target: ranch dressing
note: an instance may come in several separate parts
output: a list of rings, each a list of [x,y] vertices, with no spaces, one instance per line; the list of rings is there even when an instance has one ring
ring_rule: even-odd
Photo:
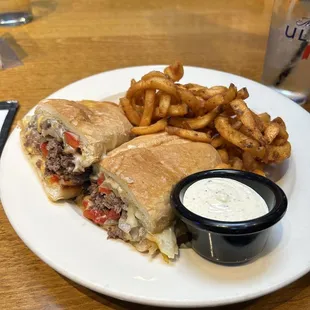
[[[187,209],[194,213],[203,217],[216,220],[228,222],[250,220],[262,216],[269,212],[268,206],[262,197],[258,193],[248,186],[240,182],[227,178],[210,178],[200,180],[189,186],[184,195],[183,204]]]

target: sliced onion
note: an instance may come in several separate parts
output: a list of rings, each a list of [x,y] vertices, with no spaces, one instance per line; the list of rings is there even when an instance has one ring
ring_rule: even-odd
[[[131,230],[131,226],[125,222],[119,221],[118,227],[123,231],[128,234],[129,234],[130,230]]]
[[[117,221],[115,220],[109,219],[105,221],[104,224],[104,225],[108,226],[113,225],[117,225]]]
[[[134,244],[135,248],[140,252],[147,252],[151,255],[153,255],[157,252],[158,248],[157,244],[146,239],[144,239],[139,242]]]

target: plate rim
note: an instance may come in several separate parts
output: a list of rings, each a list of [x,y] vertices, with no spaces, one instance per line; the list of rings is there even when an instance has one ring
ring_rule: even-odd
[[[279,284],[274,284],[267,289],[251,293],[244,296],[238,296],[211,303],[191,300],[187,301],[181,300],[173,301],[168,301],[165,299],[153,299],[151,300],[144,296],[138,296],[113,290],[106,288],[103,289],[86,280],[82,280],[69,273],[64,269],[48,259],[38,250],[32,247],[31,243],[16,226],[5,206],[6,203],[2,201],[4,211],[11,225],[19,237],[33,253],[49,266],[61,274],[75,282],[99,293],[121,300],[125,300],[131,302],[148,305],[172,307],[194,307],[217,306],[230,304],[252,299],[266,295],[284,287],[298,279],[310,271],[310,265],[304,270],[293,277]],[[147,65],[143,66],[136,66],[119,68],[103,72],[88,76],[67,85],[54,92],[47,97],[48,98],[62,91],[68,87],[102,75],[124,70],[133,70],[139,68],[144,68],[146,69],[158,67],[163,67],[166,65]],[[247,78],[227,72],[207,68],[192,66],[184,66],[184,69],[189,68],[212,71],[231,76],[236,77],[253,82],[260,87],[263,86],[270,90],[272,90],[269,87],[258,82]],[[12,132],[3,151],[3,154],[7,152],[7,145],[10,141],[13,133],[18,134],[19,128],[16,126]],[[297,106],[307,114],[310,116],[303,108],[279,93],[276,93],[279,95],[292,105]],[[0,166],[0,177],[1,175],[2,167],[2,163]],[[32,107],[26,114],[33,110]],[[1,185],[0,187],[0,195],[1,193]]]

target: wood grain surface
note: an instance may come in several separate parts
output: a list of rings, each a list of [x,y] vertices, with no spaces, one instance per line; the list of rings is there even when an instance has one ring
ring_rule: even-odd
[[[0,28],[0,35],[9,40],[22,59],[24,65],[0,72],[0,100],[17,99],[21,105],[15,121],[19,119],[41,99],[68,84],[87,76],[115,68],[139,65],[169,63],[177,58],[187,65],[212,68],[240,75],[259,81],[261,76],[273,0],[170,0],[143,1],[139,0],[32,0],[35,17],[33,22],[24,26],[13,28]],[[141,306],[113,299],[93,292],[74,283],[60,275],[40,260],[26,247],[13,230],[0,204],[0,309],[6,310],[67,309],[154,309],[151,307]],[[267,296],[246,303],[217,308],[217,309],[278,310],[310,309],[310,273],[289,286]]]

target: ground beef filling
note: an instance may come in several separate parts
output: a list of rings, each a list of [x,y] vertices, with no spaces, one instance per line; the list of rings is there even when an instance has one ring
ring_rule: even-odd
[[[39,153],[40,149],[40,144],[44,142],[45,139],[40,134],[36,129],[32,129],[31,131],[30,129],[25,137],[25,141],[24,145],[26,148],[31,147],[33,148],[33,151],[37,151],[34,153]]]
[[[126,210],[127,208],[126,204],[122,201],[122,199],[118,197],[112,192],[109,194],[100,193],[98,190],[98,185],[94,183],[90,186],[90,196],[91,200],[93,203],[93,207],[100,210],[104,210],[106,209],[113,210],[118,214],[120,214],[123,209]]]
[[[108,235],[108,239],[120,239],[125,240],[124,233],[117,225],[113,225],[115,226],[109,226],[109,228],[107,230]]]
[[[47,142],[47,146],[48,154],[46,158],[45,165],[45,175],[47,176],[56,174],[60,180],[60,184],[73,186],[76,185],[81,185],[88,180],[91,172],[91,168],[87,168],[84,172],[73,172],[74,168],[75,168],[74,157],[72,154],[65,154],[64,149],[63,142],[58,141],[55,137],[49,136],[44,137],[37,131],[36,126],[36,121],[29,124],[27,133],[25,137],[25,141],[24,145],[26,148],[31,147],[32,149],[32,154],[41,154],[40,147],[43,142]],[[42,129],[48,129],[50,126],[49,122],[46,121],[42,123]],[[36,165],[40,168],[43,162],[39,161]]]
[[[26,131],[25,138],[24,146],[27,148],[31,147],[32,149],[32,153],[37,154],[41,153],[40,152],[40,146],[45,140],[45,139],[37,130],[37,117],[33,117],[33,118],[29,123]]]
[[[123,202],[121,198],[118,197],[112,192],[108,194],[98,192],[98,186],[96,183],[92,183],[88,189],[88,190],[92,204],[91,208],[102,211],[111,210],[115,211],[115,213],[119,214],[121,218],[125,220],[127,217],[127,205]],[[117,222],[107,226],[108,238],[112,238],[116,239],[119,238],[125,240],[124,236],[124,232],[118,227]]]
[[[64,181],[70,181],[71,185],[80,185],[87,181],[89,177],[91,170],[90,168],[86,169],[84,173],[77,173],[73,172],[75,166],[74,161],[74,157],[72,154],[68,154],[64,153],[63,143],[51,138],[48,142],[47,146],[48,154],[46,158],[45,167],[45,175],[51,175],[56,174]]]

